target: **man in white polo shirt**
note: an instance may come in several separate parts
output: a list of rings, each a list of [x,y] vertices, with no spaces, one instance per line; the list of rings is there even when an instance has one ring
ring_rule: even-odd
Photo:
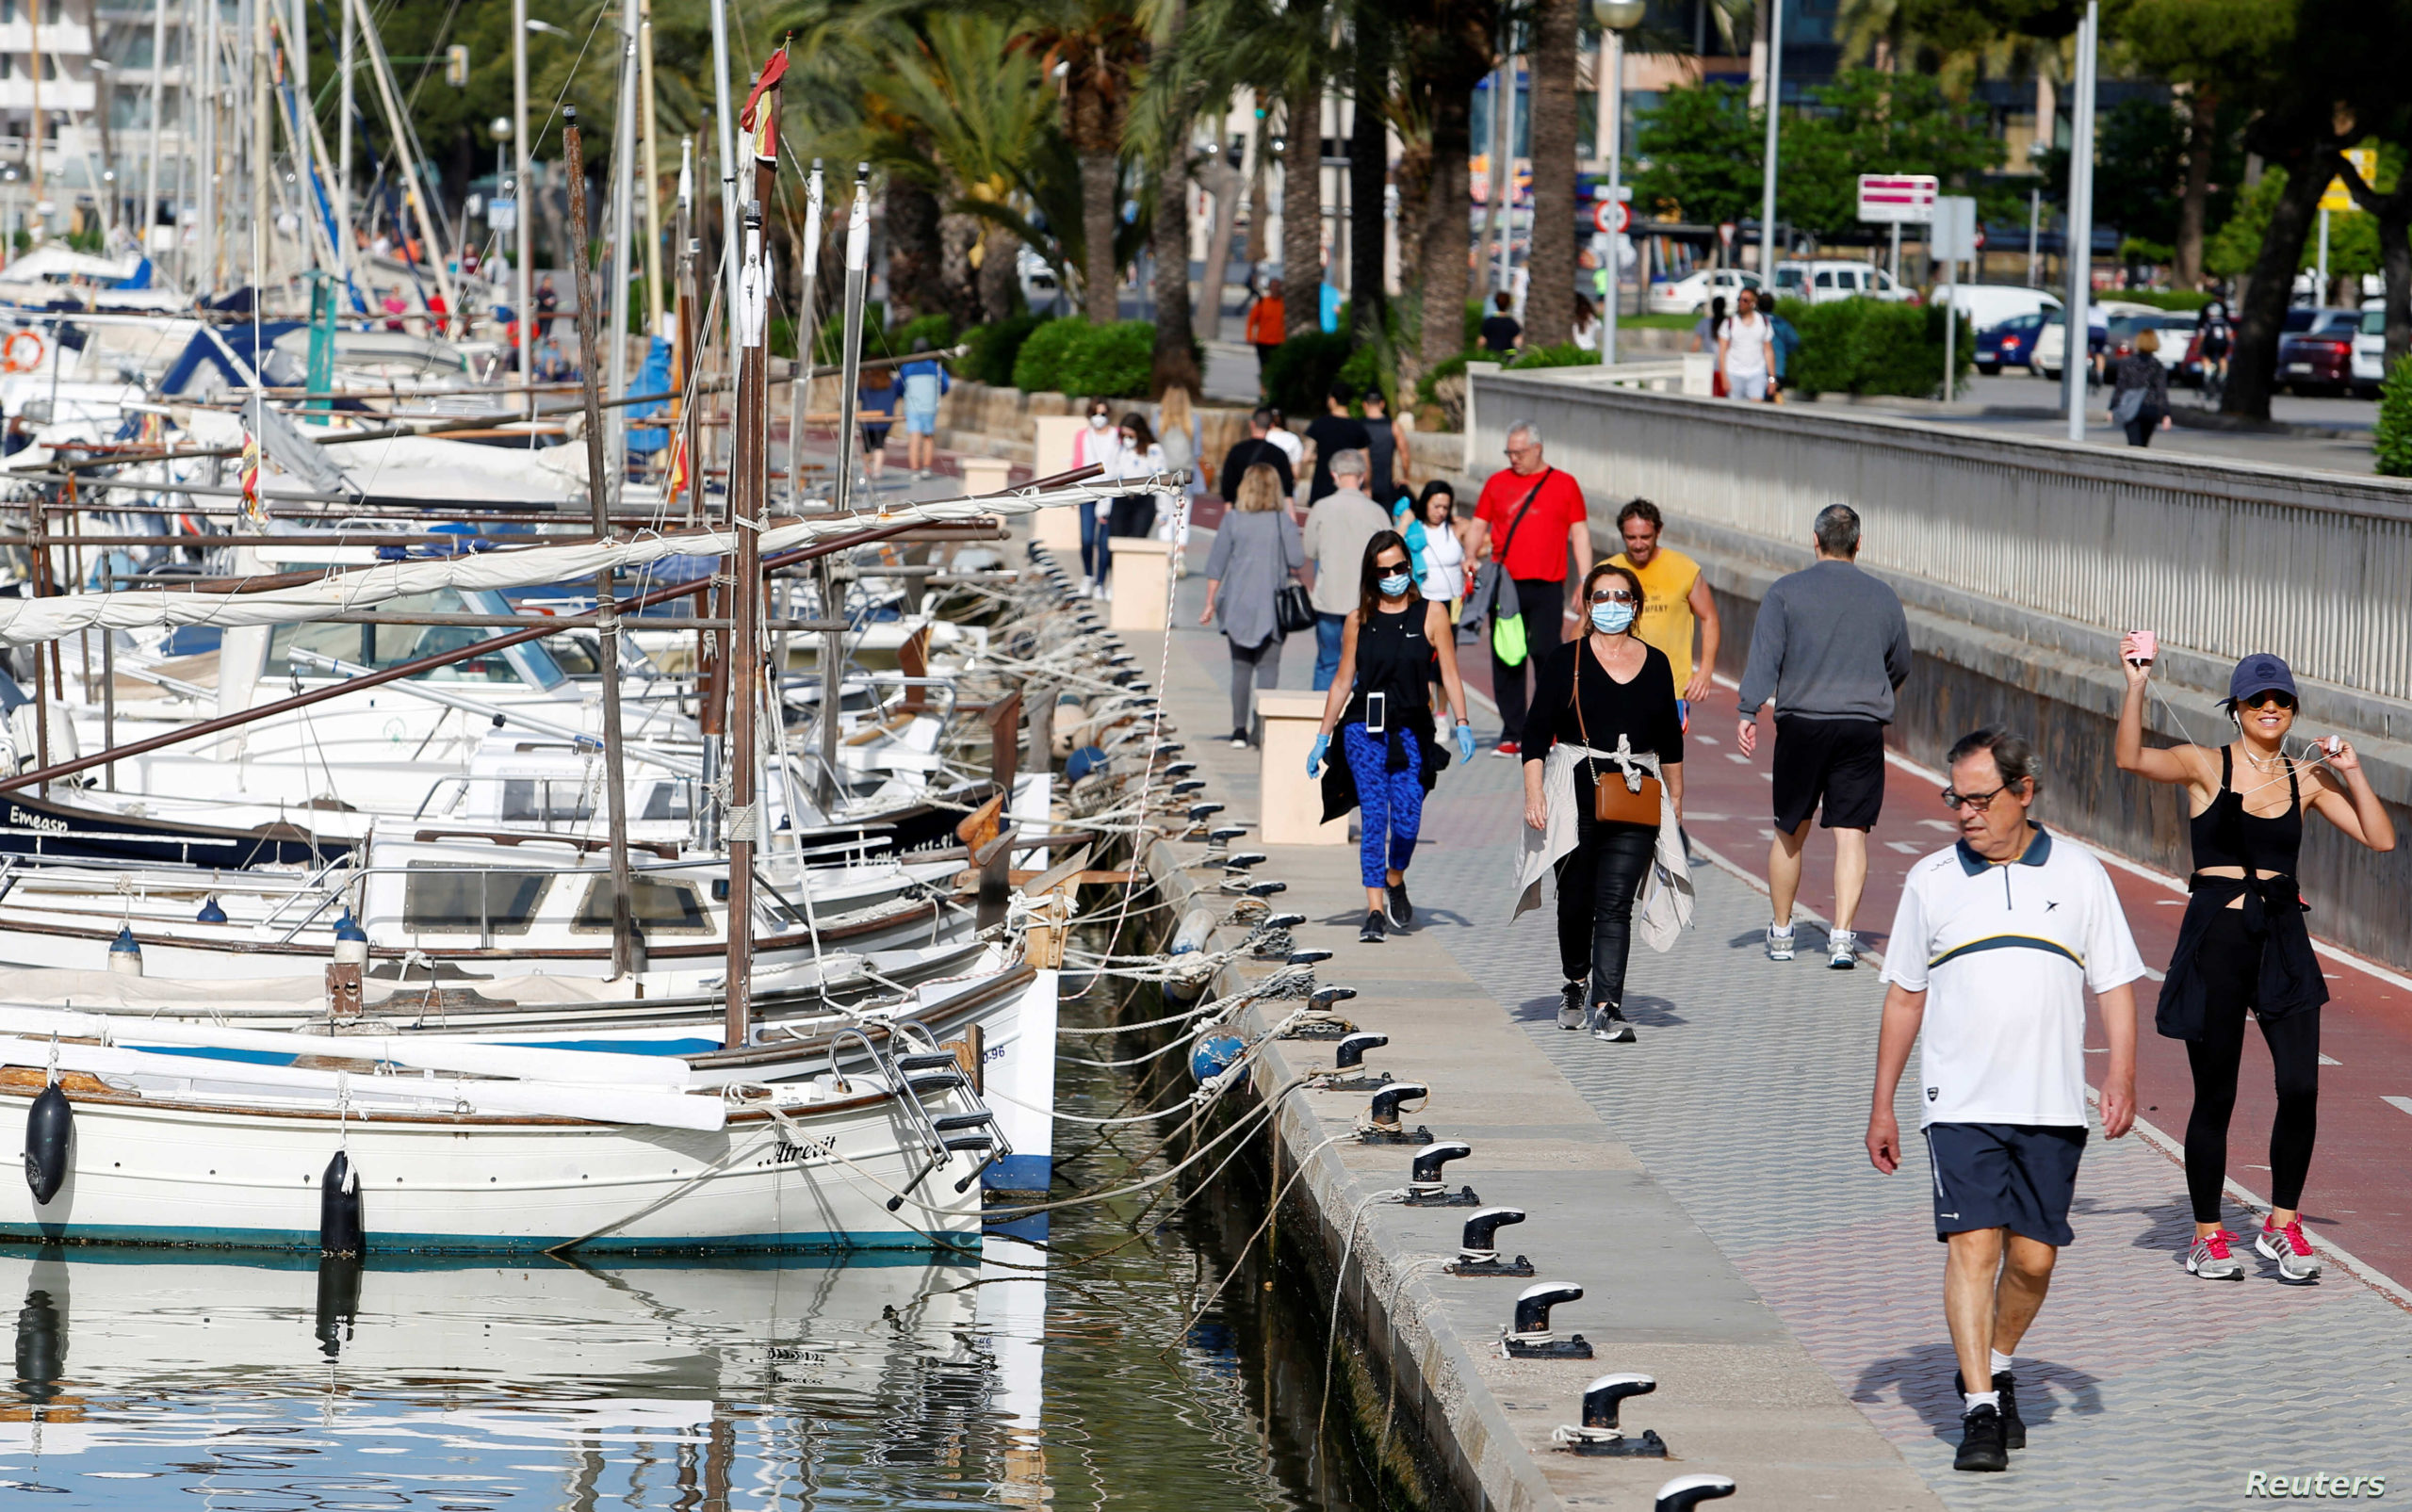
[[[2026,1439],[2015,1399],[2012,1356],[2045,1298],[2059,1248],[2074,1239],[2066,1218],[2086,1135],[2084,991],[2096,993],[2109,1053],[2101,1095],[2104,1134],[2118,1139],[2133,1123],[2136,1031],[2132,982],[2145,972],[2110,880],[2097,859],[2028,819],[2038,789],[2033,747],[2017,735],[1987,728],[1963,738],[1949,752],[1950,787],[1942,796],[1958,820],[1961,840],[1910,869],[1886,951],[1884,1004],[1866,1148],[1880,1172],[1896,1171],[1902,1147],[1893,1107],[1899,1080],[1923,1025],[1920,1111],[1932,1168],[1937,1239],[1947,1243],[1946,1308],[1965,1408],[1958,1471],[2002,1471]]]

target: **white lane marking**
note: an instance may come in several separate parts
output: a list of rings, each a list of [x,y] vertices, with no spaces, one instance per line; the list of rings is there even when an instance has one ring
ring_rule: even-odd
[[[1726,752],[1724,754],[1727,759],[1736,763],[1747,766],[1752,764],[1752,757],[1736,752]]]
[[[1894,840],[1885,842],[1889,849],[1900,854],[1915,855],[1920,854],[1922,848],[1912,842]]]
[[[2412,1115],[2412,1097],[2394,1096],[2384,1096],[2382,1099],[2401,1111]]]
[[[1722,813],[1695,811],[1688,811],[1683,816],[1685,823],[1701,822],[1725,822],[1732,817]]]
[[[2322,1052],[2318,1058],[2318,1064],[2324,1065],[2341,1065],[2342,1063]]]
[[[1772,783],[1772,773],[1763,772],[1759,773],[1762,780],[1770,784]]]
[[[1720,744],[1719,740],[1715,738],[1703,735],[1704,736],[1695,738],[1698,743],[1713,748]]]
[[[1922,825],[1940,832],[1956,836],[1959,834],[1959,826],[1951,822],[1931,819],[1924,819],[1917,821]]]

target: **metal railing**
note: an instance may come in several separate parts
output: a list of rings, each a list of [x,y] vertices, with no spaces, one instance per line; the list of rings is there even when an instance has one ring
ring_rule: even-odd
[[[2412,697],[2412,483],[2029,438],[1856,414],[1831,407],[1756,405],[1557,381],[1541,373],[1477,375],[1472,457],[1477,476],[1499,465],[1506,428],[1523,418],[1541,428],[1548,462],[1576,477],[1603,526],[1624,499],[1645,496],[1678,515],[1805,547],[1816,511],[1839,499],[1862,513],[1867,564],[2109,631],[2149,627],[2167,644],[2227,660],[2257,651],[2276,652],[2303,675],[2386,700]]]

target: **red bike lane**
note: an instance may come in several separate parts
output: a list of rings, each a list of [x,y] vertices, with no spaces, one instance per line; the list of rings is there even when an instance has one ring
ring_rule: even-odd
[[[2400,1301],[2412,1282],[2412,981],[2322,944],[2322,964],[2333,998],[2323,1010],[2320,1136],[2305,1202],[2306,1229],[2396,1282]],[[1772,718],[1761,715],[1756,755],[1743,757],[1735,738],[1734,686],[1722,678],[1707,701],[1692,709],[1685,763],[1687,832],[1763,886],[1773,830],[1770,811]],[[2159,977],[2173,952],[2186,899],[2181,881],[2105,854],[2105,859],[2151,977],[2139,984],[2139,1114],[2174,1141],[2182,1139],[2192,1096],[2184,1045],[2152,1032]],[[1869,842],[1869,875],[1856,925],[1864,945],[1883,951],[1906,871],[1915,860],[1951,843],[1957,832],[1938,796],[1942,779],[1895,755],[1888,761],[1884,812]],[[2266,1205],[2269,1193],[2268,1143],[2274,1104],[2270,1059],[2257,1032],[2248,1032],[2239,1098],[2229,1136],[2229,1178]],[[1814,827],[1805,856],[1801,906],[1832,918],[1832,840]],[[1459,641],[1460,666],[1470,688],[1491,697],[1490,660],[1472,641]],[[1768,970],[1824,969],[1814,928],[1802,933],[1801,955],[1789,965],[1760,963]],[[1867,1028],[1872,1066],[1878,999],[1871,989]],[[2102,1054],[2098,1025],[2090,1028],[2090,1059]],[[2038,816],[2052,822],[2048,785]]]

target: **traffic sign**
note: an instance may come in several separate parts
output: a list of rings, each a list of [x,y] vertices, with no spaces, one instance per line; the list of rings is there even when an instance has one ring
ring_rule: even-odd
[[[1965,261],[1975,258],[1980,247],[1976,212],[1978,203],[1972,196],[1941,196],[1936,200],[1931,226],[1931,252],[1936,259],[1948,261]]]
[[[1858,219],[1865,223],[1924,223],[1932,219],[1940,181],[1933,175],[1858,175]]]
[[[2351,212],[2359,209],[2342,177],[2339,176],[2331,179],[2317,205],[2320,210],[2334,212]],[[2363,148],[2343,149],[2343,154],[2365,182],[2375,187],[2378,154],[2374,149]]]
[[[1591,218],[1594,229],[1602,233],[1620,234],[1628,230],[1631,223],[1631,210],[1628,203],[1601,201],[1593,204]]]

